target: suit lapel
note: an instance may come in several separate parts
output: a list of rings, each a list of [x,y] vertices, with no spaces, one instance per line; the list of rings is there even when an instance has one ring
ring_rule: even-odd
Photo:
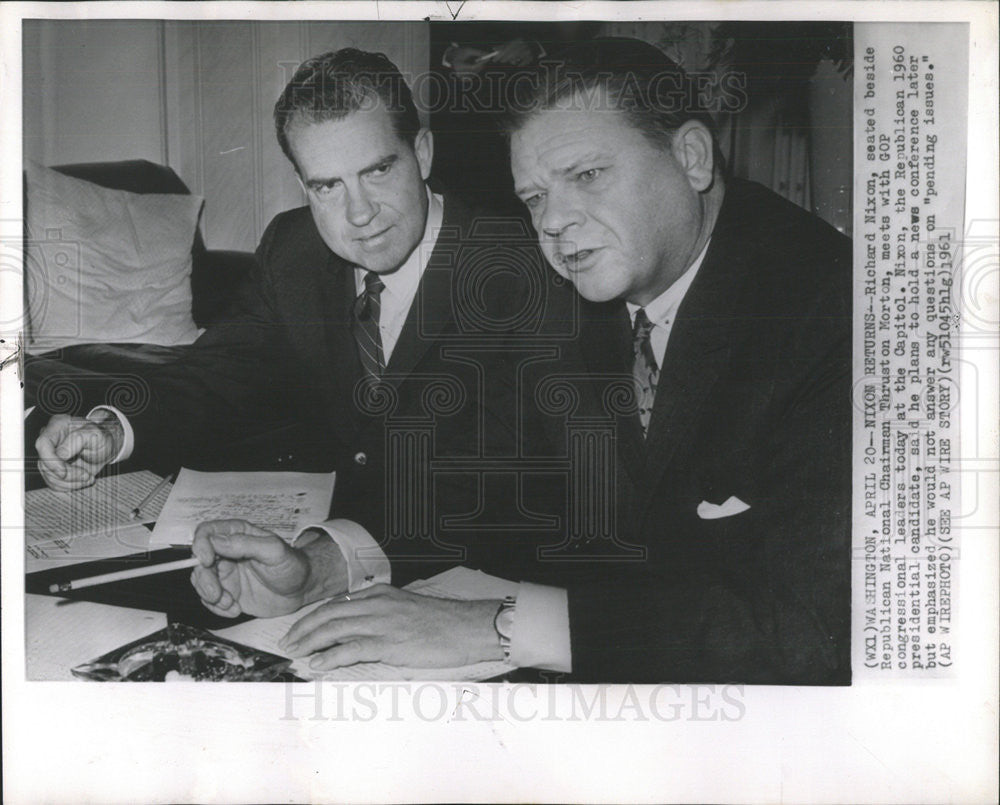
[[[457,203],[446,197],[444,203],[444,215],[441,229],[398,338],[386,368],[386,379],[396,387],[414,371],[428,350],[436,344],[441,334],[454,324],[453,288],[456,274],[463,269],[454,259],[458,255],[465,213]]]
[[[358,427],[363,419],[354,400],[354,387],[362,375],[362,370],[351,328],[352,307],[356,294],[353,267],[328,250],[319,290],[325,324],[324,343],[328,354],[324,362],[317,361],[318,366],[330,367],[327,387],[330,410],[328,415],[332,421],[343,422],[346,418]]]
[[[731,354],[732,331],[747,280],[741,256],[727,232],[730,223],[724,207],[717,223],[708,251],[696,277],[680,306],[663,361],[649,430],[646,441],[646,465],[648,489],[652,492],[669,464],[696,434],[698,422],[705,412],[706,398],[727,366]]]

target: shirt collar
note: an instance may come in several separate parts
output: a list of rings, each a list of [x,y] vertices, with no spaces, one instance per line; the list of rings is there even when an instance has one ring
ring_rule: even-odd
[[[428,199],[428,205],[424,231],[420,242],[407,259],[397,270],[379,275],[385,287],[383,291],[404,299],[412,297],[428,263],[443,221],[443,199],[441,195],[432,193],[429,187],[425,187]],[[357,266],[355,270],[356,289],[359,294],[364,290],[364,278],[367,273],[366,269]]]
[[[636,314],[639,309],[644,309],[649,320],[653,325],[666,326],[671,325],[677,311],[696,275],[703,261],[711,240],[710,238],[690,267],[668,288],[644,307],[626,301],[627,308],[631,319],[634,324]]]

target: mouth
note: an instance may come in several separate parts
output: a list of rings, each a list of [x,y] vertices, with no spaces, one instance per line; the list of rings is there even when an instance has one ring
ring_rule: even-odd
[[[555,257],[557,264],[569,272],[574,273],[582,271],[592,266],[596,259],[594,255],[601,251],[601,247],[589,249],[581,249],[571,253],[561,252],[556,252]]]
[[[363,247],[368,247],[380,245],[387,233],[392,229],[392,225],[382,230],[371,235],[355,238],[356,242],[360,244]]]

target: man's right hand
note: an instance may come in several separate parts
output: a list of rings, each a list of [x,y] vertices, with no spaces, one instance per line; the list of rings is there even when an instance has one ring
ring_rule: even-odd
[[[48,486],[58,491],[73,491],[93,484],[98,473],[119,454],[124,438],[122,427],[113,414],[106,414],[107,418],[91,420],[61,414],[53,416],[40,433],[35,443],[39,461],[39,470]]]
[[[293,612],[323,594],[329,583],[335,592],[346,588],[346,570],[338,548],[330,541],[303,549],[293,548],[273,533],[242,520],[221,520],[202,523],[197,527],[191,549],[202,565],[193,571],[191,581],[206,608],[224,617],[235,617],[243,613],[261,617],[272,617]],[[315,554],[324,549],[334,560],[332,565]]]

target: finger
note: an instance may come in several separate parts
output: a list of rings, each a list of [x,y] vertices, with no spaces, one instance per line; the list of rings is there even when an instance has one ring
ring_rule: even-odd
[[[304,616],[294,623],[286,635],[278,644],[287,648],[302,641],[306,635],[332,619],[357,617],[371,615],[385,610],[384,599],[400,591],[388,584],[376,584],[362,590],[338,596]]]
[[[85,467],[73,465],[67,465],[65,475],[61,478],[54,478],[51,487],[60,491],[74,491],[93,484],[97,476]]]
[[[211,571],[201,568],[195,568],[191,577],[192,584],[198,594],[202,604],[208,609],[216,614],[222,615],[226,617],[235,617],[243,612],[238,603],[229,592],[223,589],[214,578]]]
[[[303,657],[350,640],[373,637],[371,619],[366,617],[349,617],[333,619],[319,625],[312,630],[302,635],[295,641],[279,642],[279,647],[291,657]]]
[[[191,548],[194,555],[201,563],[206,568],[212,566],[216,560],[216,554],[212,542],[209,538],[202,530],[202,524],[196,529]]]
[[[280,538],[272,534],[264,536],[255,536],[236,534],[230,535],[218,535],[209,537],[216,554],[232,560],[254,560],[266,565],[277,565],[284,561],[288,558],[290,549]]]
[[[77,487],[72,483],[67,483],[63,477],[57,474],[50,468],[40,463],[38,469],[44,481],[51,489],[62,492],[67,492],[72,491]],[[65,469],[62,473],[65,474]]]
[[[342,596],[315,609],[295,622],[289,629],[286,635],[278,644],[283,647],[289,647],[300,642],[304,636],[331,620],[339,618],[348,617],[352,614],[357,614],[357,606],[352,607],[353,601],[347,601]]]
[[[216,604],[210,604],[206,602],[203,602],[204,606],[210,611],[218,615],[229,618],[234,618],[242,614],[242,611],[234,601],[230,607],[226,608]]]
[[[59,415],[52,418],[48,424],[41,431],[35,442],[35,446],[40,464],[40,469],[47,470],[54,476],[58,478],[64,478],[66,470],[66,463],[56,455],[56,447],[62,437],[62,433],[70,419],[64,415]]]
[[[110,452],[107,444],[110,440],[110,436],[91,422],[67,431],[55,450],[56,456],[66,461],[70,461],[78,457],[95,457]]]
[[[195,535],[202,534],[209,536],[246,535],[255,536],[276,536],[271,532],[242,519],[227,519],[206,521],[199,524],[196,529]]]
[[[191,578],[192,584],[203,603],[210,604],[215,604],[219,602],[222,596],[223,589],[215,572],[211,569],[203,567],[197,567],[192,571]]]
[[[339,644],[316,654],[308,663],[311,670],[322,671],[368,661],[377,661],[380,657],[379,643],[376,639],[362,637]]]

